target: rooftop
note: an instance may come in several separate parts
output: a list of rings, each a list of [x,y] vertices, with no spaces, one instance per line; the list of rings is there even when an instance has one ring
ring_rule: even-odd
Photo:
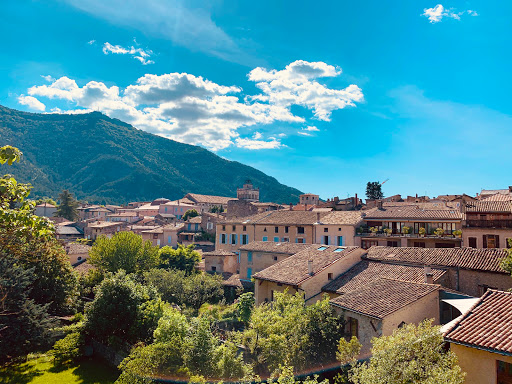
[[[211,256],[235,256],[237,255],[233,253],[225,250],[213,250],[215,251],[203,252],[202,255],[206,257]]]
[[[256,279],[271,281],[296,286],[303,282],[337,261],[345,257],[356,250],[361,250],[361,248],[354,246],[348,247],[326,246],[315,244],[253,275]],[[312,261],[312,275],[309,274],[309,261]]]
[[[235,197],[228,197],[220,196],[206,195],[190,193],[188,193],[185,197],[197,203],[217,204],[220,205],[227,205],[228,201],[231,200],[237,200],[237,198]]]
[[[465,209],[466,207],[466,212],[493,212],[512,213],[512,201],[481,200],[482,201],[477,201],[466,204]],[[505,196],[504,194],[499,196]]]
[[[239,248],[241,251],[252,251],[259,252],[278,253],[292,255],[307,248],[316,246],[317,245],[285,242],[272,242],[254,241],[248,244],[244,245]]]
[[[88,245],[75,243],[67,243],[65,247],[66,252],[68,255],[73,254],[80,254],[89,253],[89,252],[92,247]]]
[[[335,306],[375,318],[382,319],[398,310],[407,306],[435,291],[439,290],[440,286],[436,284],[430,284],[411,282],[384,278],[380,278],[345,294],[333,299],[329,302]]]
[[[417,283],[425,283],[425,272],[424,267],[393,264],[363,260],[341,275],[327,284],[322,289],[323,291],[343,294],[360,288],[370,283],[378,278],[386,278]],[[444,270],[431,268],[433,278],[435,282],[447,272]]]
[[[363,214],[367,214],[374,211],[373,209],[366,211],[334,211],[330,212],[326,215],[321,218],[321,224],[329,224],[350,225],[356,225],[363,220]]]
[[[406,205],[399,207],[385,207],[382,209],[375,209],[368,212],[365,218],[366,220],[379,219],[379,220],[386,219],[419,219],[428,220],[432,219],[439,220],[447,220],[460,221],[463,217],[462,213],[457,208],[423,209],[416,205]]]
[[[444,335],[447,341],[465,345],[477,348],[483,348],[497,352],[512,355],[512,293],[489,289],[471,309],[460,317]]]
[[[466,247],[458,248],[427,248],[374,246],[369,249],[364,257],[369,260],[378,260],[399,263],[407,263],[419,265],[425,265],[445,267],[459,267],[464,269],[468,269],[502,273],[507,273],[501,267],[501,262],[508,254],[507,249],[479,249]]]

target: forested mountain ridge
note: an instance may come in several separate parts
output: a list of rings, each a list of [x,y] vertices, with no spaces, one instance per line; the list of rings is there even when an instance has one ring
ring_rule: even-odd
[[[21,162],[12,166],[9,170],[20,182],[29,182],[34,186],[32,197],[56,197],[64,188],[72,191],[78,199],[100,203],[125,203],[129,201],[146,201],[161,197],[173,199],[182,197],[188,192],[236,197],[236,188],[241,186],[246,179],[251,179],[254,185],[260,188],[261,200],[282,203],[297,202],[300,191],[282,184],[275,179],[254,168],[235,161],[226,160],[201,147],[181,143],[145,132],[119,120],[110,118],[98,112],[83,114],[43,114],[23,112],[0,106],[0,146],[11,145],[19,148],[24,154]]]

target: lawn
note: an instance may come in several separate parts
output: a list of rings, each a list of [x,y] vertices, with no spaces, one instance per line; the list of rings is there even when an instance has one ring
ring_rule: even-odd
[[[92,359],[85,359],[75,365],[58,368],[53,366],[51,357],[47,355],[41,354],[42,355],[31,356],[27,362],[17,364],[8,366],[0,367],[0,383],[4,384],[76,384],[112,384],[117,378],[120,372],[108,366],[100,360]]]

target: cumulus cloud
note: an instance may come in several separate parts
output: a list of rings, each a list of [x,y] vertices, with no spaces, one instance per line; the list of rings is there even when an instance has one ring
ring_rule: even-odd
[[[202,145],[213,150],[218,150],[234,145],[241,148],[254,149],[280,148],[282,133],[265,139],[257,127],[282,122],[290,124],[304,123],[309,119],[291,112],[292,105],[301,105],[312,111],[313,115],[322,120],[328,120],[333,110],[353,106],[364,98],[362,92],[355,84],[341,90],[331,89],[317,82],[317,77],[333,77],[341,74],[341,69],[322,63],[312,63],[298,61],[291,64],[281,71],[257,68],[249,74],[249,79],[256,82],[263,93],[245,96],[239,86],[218,84],[202,77],[184,73],[172,73],[160,75],[146,74],[124,89],[114,86],[107,86],[104,82],[91,81],[80,87],[74,80],[64,76],[48,84],[34,86],[28,89],[28,93],[32,98],[39,97],[64,100],[81,109],[100,111],[113,118],[117,118],[149,132],[183,142]],[[240,137],[239,128],[255,127],[252,137]],[[308,125],[300,131],[308,133],[319,131],[314,125]]]
[[[45,111],[46,107],[44,104],[34,97],[30,96],[20,95],[18,99],[19,104],[28,106],[30,109],[40,111]]]
[[[469,14],[471,16],[478,16],[477,12],[473,10],[469,10],[457,12],[453,8],[447,9],[442,4],[438,4],[432,8],[425,8],[422,15],[428,18],[431,23],[436,23],[441,21],[443,17],[454,18],[452,19],[460,20],[461,16],[465,13]]]
[[[103,53],[106,55],[110,53],[117,54],[129,55],[143,64],[143,65],[154,64],[154,62],[148,58],[154,53],[150,50],[145,50],[141,48],[136,48],[132,46],[126,48],[122,46],[118,45],[113,45],[108,42],[105,42],[102,49]]]

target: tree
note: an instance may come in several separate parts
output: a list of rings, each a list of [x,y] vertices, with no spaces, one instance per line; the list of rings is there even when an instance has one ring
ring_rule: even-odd
[[[113,336],[127,342],[133,342],[144,340],[148,334],[151,335],[156,327],[159,319],[163,314],[162,303],[158,303],[158,295],[154,289],[136,282],[122,270],[115,274],[111,274],[104,279],[98,288],[95,299],[86,309],[86,318],[85,331],[101,341],[107,342]],[[149,315],[144,310],[150,305],[157,314]],[[144,322],[145,317],[150,317],[151,321]]]
[[[236,306],[239,320],[248,325],[255,303],[254,292],[246,292],[239,296]]]
[[[186,366],[192,374],[205,376],[208,377],[215,377],[216,372],[215,357],[215,350],[219,344],[219,340],[211,333],[210,322],[204,318],[194,318],[191,325],[188,335],[185,340],[184,357],[184,362]]]
[[[453,352],[445,350],[443,337],[438,326],[432,326],[432,320],[425,320],[417,326],[410,324],[395,330],[391,336],[383,336],[379,338],[374,338],[372,342],[372,356],[369,362],[353,366],[349,374],[350,381],[356,384],[364,384],[368,383],[379,384],[406,384],[410,383],[423,384],[456,384],[463,383],[465,375],[457,363],[457,357]]]
[[[183,221],[187,221],[190,217],[191,218],[199,216],[199,214],[196,209],[191,209],[186,211],[182,218]]]
[[[59,196],[60,203],[58,207],[56,212],[57,216],[65,218],[71,221],[75,221],[78,217],[78,213],[77,209],[79,205],[78,201],[74,199],[73,195],[67,190],[64,190]]]
[[[502,269],[511,274],[512,274],[512,239],[508,239],[508,244],[510,248],[509,248],[508,252],[508,256],[504,259],[503,260],[501,264]]]
[[[383,195],[381,183],[377,181],[378,182],[368,182],[367,184],[366,191],[366,195],[368,199],[374,200],[378,200],[383,198]]]
[[[160,254],[161,266],[165,268],[177,269],[185,271],[188,276],[196,271],[196,267],[201,260],[201,256],[195,249],[194,245],[190,245],[186,247],[180,244],[177,249],[167,246],[160,248]]]
[[[104,236],[98,238],[91,249],[90,254],[89,262],[98,268],[103,272],[110,272],[114,273],[121,269],[128,273],[141,273],[159,265],[159,247],[152,245],[150,241],[143,241],[142,237],[132,232],[123,231],[116,234],[110,239]]]
[[[212,206],[209,210],[210,213],[223,213],[224,211],[224,209],[222,205],[219,206],[215,205],[216,206]]]
[[[37,205],[45,203],[50,204],[56,206],[57,206],[57,203],[51,198],[47,197],[43,197],[36,200],[36,203]]]

